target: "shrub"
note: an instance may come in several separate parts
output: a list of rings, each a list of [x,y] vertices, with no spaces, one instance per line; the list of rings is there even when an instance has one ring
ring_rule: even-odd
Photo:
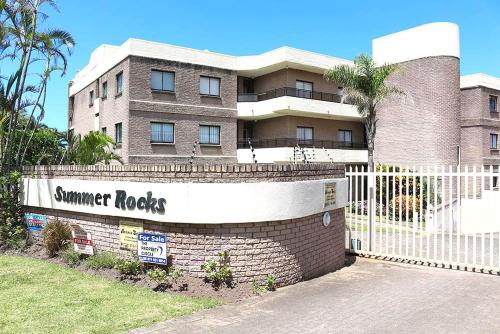
[[[54,220],[56,221],[49,222],[43,230],[43,244],[45,248],[48,255],[52,257],[56,255],[60,251],[66,248],[72,238],[70,226],[58,220]]]
[[[86,264],[89,268],[98,270],[101,269],[110,269],[115,267],[118,261],[116,255],[110,252],[101,252],[87,258],[85,262]]]
[[[399,213],[401,210],[401,216],[403,220],[413,221],[415,211],[421,216],[420,209],[420,201],[418,197],[402,195],[400,196],[396,196],[390,203],[390,214],[392,217],[392,212],[394,207],[395,214],[395,218],[399,220]],[[407,211],[406,202],[408,198],[408,217],[406,217],[406,209]],[[401,205],[399,204],[401,199]]]
[[[143,263],[138,260],[128,259],[124,260],[120,258],[115,266],[115,268],[121,273],[119,274],[130,276],[136,276],[143,272],[144,271],[144,267]]]
[[[224,284],[231,288],[233,281],[232,273],[229,267],[229,255],[227,251],[221,251],[218,255],[220,260],[211,260],[204,263],[201,267],[206,273],[206,280],[210,282],[217,288]]]
[[[68,248],[64,250],[63,250],[58,253],[59,255],[65,263],[72,267],[78,265],[80,261],[80,254],[73,249],[69,248]]]
[[[156,268],[148,270],[147,273],[148,276],[154,281],[160,284],[166,282],[168,277],[168,271],[161,268],[157,267]]]
[[[269,273],[266,277],[265,282],[265,287],[267,291],[274,291],[276,288],[276,280],[274,275],[270,274]]]

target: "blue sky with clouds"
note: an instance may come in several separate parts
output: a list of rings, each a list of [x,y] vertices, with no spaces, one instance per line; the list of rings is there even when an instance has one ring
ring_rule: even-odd
[[[58,0],[60,13],[49,12],[50,16],[47,25],[64,29],[70,32],[76,40],[77,44],[69,61],[69,71],[65,77],[54,76],[50,82],[44,123],[65,130],[67,126],[67,84],[77,71],[85,66],[92,51],[101,44],[120,44],[130,37],[138,38],[235,55],[248,55],[260,53],[285,45],[349,59],[353,59],[360,52],[370,53],[373,38],[429,22],[446,21],[457,23],[461,30],[461,74],[483,72],[500,77],[500,1],[488,0],[466,1],[434,1],[430,0],[408,1],[307,1],[281,0],[223,1],[117,0]]]

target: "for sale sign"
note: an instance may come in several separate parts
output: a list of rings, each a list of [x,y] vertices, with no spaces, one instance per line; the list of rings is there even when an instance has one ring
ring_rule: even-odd
[[[47,223],[45,215],[26,213],[24,216],[25,221],[30,231],[40,231],[45,227]]]
[[[94,255],[94,250],[93,243],[91,234],[82,229],[79,225],[75,224],[71,224],[74,249],[77,252],[81,254]]]
[[[167,257],[166,236],[158,234],[142,233],[138,233],[137,238],[138,256],[142,262],[158,264],[167,264]]]

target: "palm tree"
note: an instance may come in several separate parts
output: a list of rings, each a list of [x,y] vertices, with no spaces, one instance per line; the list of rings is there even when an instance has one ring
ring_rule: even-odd
[[[113,149],[115,144],[112,138],[97,131],[91,131],[82,138],[79,136],[75,136],[70,133],[68,136],[66,152],[63,163],[81,165],[109,164],[113,161],[123,162],[120,156],[113,152]]]
[[[362,53],[354,59],[354,66],[344,65],[339,65],[327,71],[324,75],[325,79],[335,83],[344,87],[345,97],[346,102],[350,103],[356,106],[359,114],[363,117],[365,128],[368,147],[368,166],[373,170],[374,164],[373,157],[374,145],[374,141],[376,133],[377,115],[379,105],[383,100],[392,95],[403,94],[398,88],[387,83],[387,78],[399,69],[397,65],[393,64],[385,64],[378,67],[371,57]]]

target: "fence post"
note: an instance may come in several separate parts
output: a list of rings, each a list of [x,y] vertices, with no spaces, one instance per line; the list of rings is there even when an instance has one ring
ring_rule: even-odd
[[[375,211],[376,213],[375,204],[375,189],[376,182],[375,167],[373,171],[370,170],[370,166],[368,166],[367,180],[368,184],[368,202],[367,200],[368,206],[368,249],[371,253],[373,250],[373,243],[375,227]]]

